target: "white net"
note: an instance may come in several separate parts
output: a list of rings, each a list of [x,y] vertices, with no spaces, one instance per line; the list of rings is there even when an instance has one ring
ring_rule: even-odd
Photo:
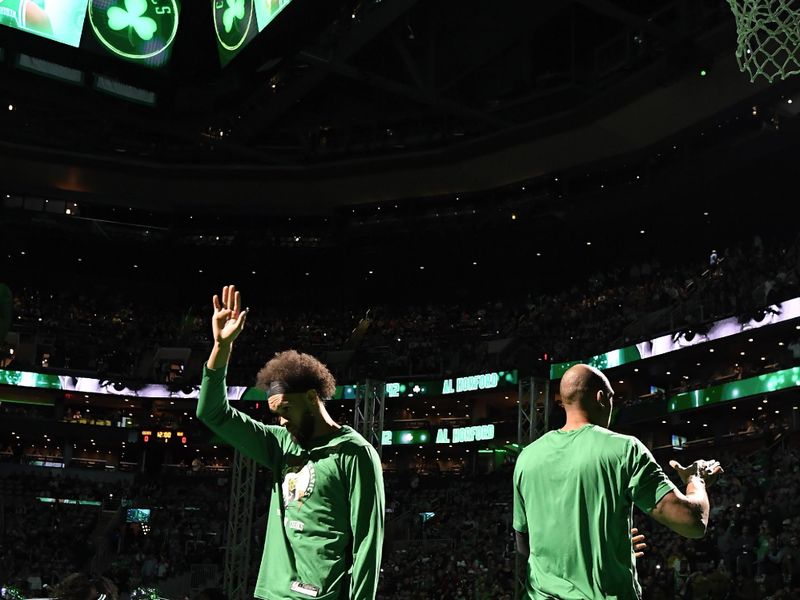
[[[736,57],[741,71],[748,73],[752,83],[758,76],[763,76],[771,83],[775,78],[784,79],[800,72],[800,3],[795,0],[727,0],[735,16],[737,31],[737,44]]]

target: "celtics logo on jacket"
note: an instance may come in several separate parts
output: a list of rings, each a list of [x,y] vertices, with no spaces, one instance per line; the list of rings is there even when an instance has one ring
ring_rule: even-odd
[[[303,499],[308,497],[313,493],[315,481],[315,471],[313,462],[309,461],[302,465],[288,465],[284,467],[282,489],[284,503],[284,507],[288,507],[293,502],[302,502]]]

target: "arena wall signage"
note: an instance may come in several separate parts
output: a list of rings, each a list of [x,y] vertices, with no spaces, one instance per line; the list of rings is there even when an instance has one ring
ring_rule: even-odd
[[[518,380],[518,372],[515,370],[487,373],[456,378],[451,378],[439,381],[405,382],[387,382],[386,387],[386,397],[390,398],[422,396],[438,396],[475,391],[501,388],[516,387]]]
[[[790,300],[767,307],[763,312],[763,317],[742,323],[738,318],[733,317],[714,322],[705,333],[681,331],[662,336],[633,345],[594,356],[584,360],[551,364],[550,379],[560,379],[568,368],[582,361],[601,370],[616,367],[636,361],[662,355],[689,347],[721,339],[747,331],[791,320],[800,317],[800,298],[795,298]]]
[[[494,424],[483,425],[455,428],[438,428],[435,438],[435,444],[451,444],[493,440],[495,436],[495,428]],[[382,445],[418,445],[431,443],[433,436],[426,430],[384,430],[382,434]]]
[[[157,384],[148,384],[130,388],[110,380],[101,380],[90,378],[7,370],[0,370],[0,385],[6,385],[44,389],[51,389],[85,393],[114,395],[145,398],[162,398],[185,399],[198,398],[200,386],[185,386],[179,390],[172,390],[165,385]],[[235,400],[264,400],[265,393],[257,388],[250,388],[243,386],[228,386],[228,398]]]
[[[66,499],[47,497],[36,497],[41,503],[58,504],[77,505],[84,506],[93,506],[98,507],[103,505],[100,501],[72,499]]]
[[[500,379],[499,373],[490,373],[485,374],[459,378],[455,379],[455,387],[453,384],[453,379],[449,379],[445,380],[443,385],[442,394],[448,394],[487,389],[493,389],[498,387]]]
[[[382,445],[400,445],[429,444],[431,437],[429,432],[425,430],[383,430],[382,435]]]
[[[131,388],[109,380],[103,380],[81,377],[8,370],[0,370],[0,385],[6,385],[99,394],[105,394],[144,398],[159,398],[190,399],[199,397],[200,385],[184,386],[179,390],[171,389],[165,385],[157,384],[146,384]],[[423,396],[434,396],[483,390],[516,387],[518,380],[518,374],[516,370],[489,373],[436,381],[408,382],[390,382],[386,384],[386,397],[391,398]],[[238,386],[229,386],[227,396],[230,400],[264,401],[266,396],[264,391],[256,387]],[[356,396],[357,386],[353,385],[337,386],[333,400],[354,400]]]
[[[800,367],[795,367],[741,380],[710,387],[705,389],[682,393],[670,398],[668,402],[668,412],[677,412],[701,407],[716,403],[733,401],[752,396],[791,388],[800,386]]]
[[[482,425],[448,429],[444,428],[438,430],[436,441],[437,444],[463,443],[468,442],[493,440],[495,436],[495,427],[493,423],[486,425]]]
[[[46,460],[31,460],[26,463],[31,466],[53,468],[65,468],[65,464],[62,462]]]

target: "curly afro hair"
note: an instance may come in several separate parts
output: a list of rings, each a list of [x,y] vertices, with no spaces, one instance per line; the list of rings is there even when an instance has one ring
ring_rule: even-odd
[[[291,389],[299,391],[315,390],[320,398],[324,401],[330,398],[334,395],[336,384],[334,377],[324,364],[309,354],[300,353],[295,350],[288,350],[275,355],[257,374],[257,387],[266,390],[273,381],[284,381]]]

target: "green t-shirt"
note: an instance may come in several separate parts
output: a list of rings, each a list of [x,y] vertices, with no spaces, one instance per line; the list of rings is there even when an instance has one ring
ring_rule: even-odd
[[[213,431],[238,450],[271,470],[274,475],[263,555],[254,596],[268,600],[294,600],[299,598],[373,600],[377,590],[384,533],[384,510],[385,502],[381,464],[376,451],[362,436],[346,425],[326,437],[313,439],[309,448],[297,445],[285,427],[266,425],[231,407],[226,398],[225,369],[210,370],[205,367],[196,415]]]
[[[530,552],[527,568],[526,586],[528,597],[535,599],[586,600],[603,599],[626,600],[642,598],[630,535],[633,503],[645,512],[651,511],[664,495],[675,489],[648,449],[635,437],[615,433],[597,425],[589,425],[570,431],[552,430],[524,449],[518,458],[514,473],[514,500],[513,525],[515,530],[528,533]]]

